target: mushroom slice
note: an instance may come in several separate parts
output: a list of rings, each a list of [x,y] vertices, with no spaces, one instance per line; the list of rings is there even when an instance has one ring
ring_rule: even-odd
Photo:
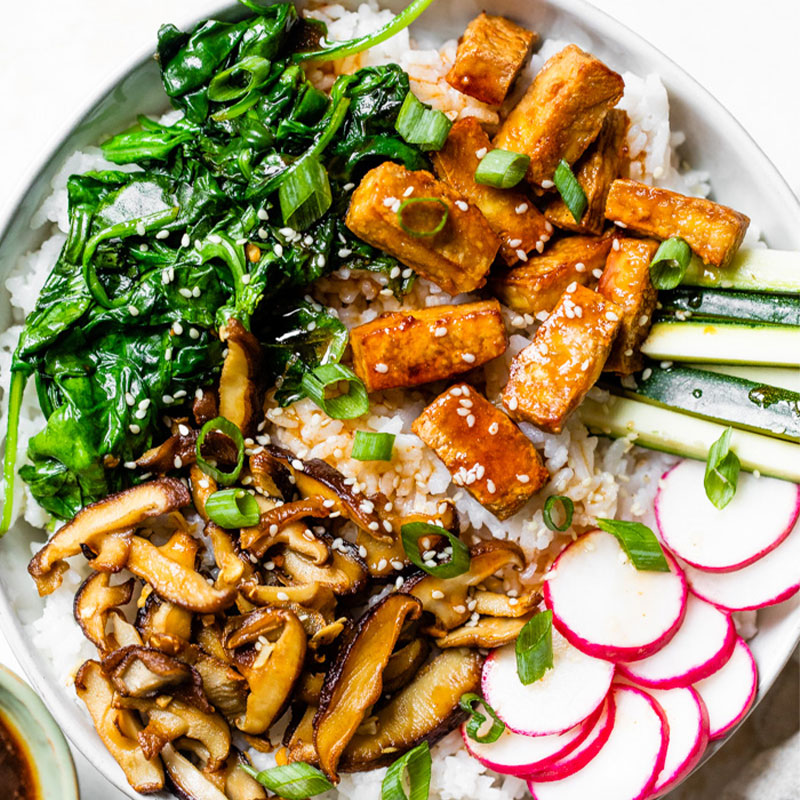
[[[133,645],[115,651],[104,658],[102,664],[105,671],[117,692],[126,697],[151,697],[165,693],[172,694],[179,685],[192,681],[194,677],[190,666],[155,649],[141,646]]]
[[[289,609],[269,608],[258,609],[248,614],[228,619],[223,635],[223,644],[230,658],[247,680],[250,689],[245,715],[235,721],[236,726],[245,733],[258,734],[265,732],[280,715],[288,703],[291,692],[302,670],[306,653],[307,637],[299,620]]]
[[[315,583],[327,587],[335,594],[340,596],[357,593],[365,586],[367,578],[367,569],[356,548],[348,542],[342,541],[336,549],[331,551],[330,563],[323,565],[317,565],[303,555],[290,548],[285,550],[279,559],[282,572],[288,576],[293,584],[304,584]]]
[[[250,472],[255,486],[259,487],[267,497],[278,497],[287,501],[295,495],[295,484],[291,469],[286,465],[285,460],[281,461],[274,455],[264,448],[251,456],[249,462]]]
[[[515,640],[524,626],[533,615],[529,614],[523,617],[481,617],[475,625],[464,625],[448,632],[435,640],[435,645],[441,649],[463,647],[478,647],[491,649],[503,646]]]
[[[250,579],[253,573],[253,568],[249,559],[240,553],[230,533],[213,522],[206,524],[205,533],[210,538],[216,563],[219,570],[215,583],[216,587],[222,589],[238,586],[240,582]]]
[[[400,755],[423,741],[433,743],[455,727],[466,716],[459,706],[460,697],[465,693],[476,691],[479,687],[483,659],[478,653],[465,648],[444,651],[421,670],[416,677],[376,714],[375,732],[370,734],[358,734],[351,739],[342,756],[341,767],[342,771],[358,771],[376,768],[392,762]]]
[[[169,778],[176,794],[183,800],[228,800],[225,794],[216,787],[211,779],[206,776],[186,758],[175,749],[172,744],[166,744],[161,752],[161,756]]]
[[[217,778],[228,800],[266,800],[267,794],[263,786],[242,769],[243,765],[250,765],[250,760],[234,747],[224,766],[212,777]]]
[[[474,610],[477,614],[498,617],[506,617],[513,618],[527,615],[538,606],[541,601],[542,597],[537,591],[531,590],[518,597],[511,597],[504,593],[488,591],[478,591],[474,593],[473,598],[476,604]]]
[[[196,457],[196,442],[199,431],[183,426],[183,430],[189,431],[185,434],[176,434],[171,436],[159,445],[144,452],[135,462],[138,468],[158,474],[164,474],[175,469],[176,465],[183,466],[194,464]]]
[[[192,627],[192,613],[172,603],[163,601],[155,593],[150,593],[143,607],[139,609],[135,624],[143,640],[147,645],[170,655],[178,655],[184,644],[191,639]]]
[[[314,741],[314,728],[313,724],[317,711],[316,705],[308,705],[297,723],[293,728],[287,729],[287,736],[284,740],[287,750],[286,754],[289,763],[303,762],[313,765],[319,764],[319,760]]]
[[[356,624],[357,633],[341,646],[336,659],[327,672],[321,693],[319,709],[314,719],[314,743],[322,770],[334,781],[339,780],[336,771],[342,752],[361,724],[368,711],[379,699],[383,690],[383,673],[405,623],[419,617],[422,609],[420,602],[409,595],[395,593],[387,596],[370,610]]]
[[[112,533],[135,528],[147,519],[164,514],[188,504],[190,500],[188,489],[179,481],[171,478],[160,478],[109,496],[85,507],[68,523],[61,528],[33,558],[27,569],[35,580],[40,596],[48,595],[61,584],[63,574],[69,567],[64,559],[81,553],[84,546],[94,553],[99,553],[103,538]]]
[[[211,420],[219,416],[218,409],[218,401],[214,390],[208,387],[204,387],[196,390],[192,405],[192,413],[198,426],[202,426],[206,422]]]
[[[318,704],[321,691],[325,676],[325,672],[316,672],[304,671],[299,680],[295,689],[295,693],[298,699],[303,703],[316,706]]]
[[[129,622],[121,611],[117,609],[112,609],[109,613],[110,629],[106,636],[109,652],[133,645],[142,646],[143,642],[140,635],[134,625]]]
[[[130,603],[135,581],[131,579],[122,584],[111,586],[109,573],[97,572],[90,576],[83,582],[75,596],[73,607],[73,613],[76,621],[85,635],[98,649],[103,654],[110,649],[106,634],[106,626],[110,610]]]
[[[425,661],[430,651],[430,646],[427,639],[416,638],[394,652],[388,662],[383,674],[384,692],[393,692],[405,685],[411,680]]]
[[[480,543],[470,548],[470,567],[468,571],[456,577],[444,579],[422,573],[407,579],[401,590],[418,598],[422,603],[425,611],[433,615],[434,623],[423,630],[435,636],[441,636],[449,630],[462,624],[472,615],[467,606],[469,589],[481,583],[499,570],[509,566],[520,570],[524,565],[524,557],[520,548],[511,542],[494,540]]]
[[[212,477],[203,472],[201,468],[194,462],[190,468],[190,482],[194,507],[203,519],[207,522],[209,521],[206,511],[206,503],[209,497],[217,491],[217,483]]]
[[[252,551],[257,557],[262,557],[269,547],[278,542],[287,540],[278,538],[280,534],[288,528],[304,537],[306,526],[298,523],[306,517],[327,518],[332,510],[323,505],[324,500],[314,497],[292,502],[276,504],[264,511],[265,499],[260,503],[262,511],[258,525],[241,529],[240,540],[242,548]],[[325,547],[323,560],[314,563],[326,563],[329,553]],[[305,536],[308,541],[314,541],[313,533],[310,538]],[[315,553],[314,557],[319,559],[322,553]]]
[[[247,680],[237,671],[224,661],[201,650],[198,646],[190,645],[182,650],[182,658],[194,668],[200,676],[204,693],[211,704],[230,722],[246,713],[248,687]]]
[[[81,667],[75,677],[76,692],[85,705],[105,746],[119,764],[134,790],[146,794],[161,790],[164,785],[164,772],[159,759],[148,760],[142,752],[136,737],[142,727],[131,710],[115,709],[112,705],[114,690],[110,681],[103,672],[101,665],[96,661],[88,660]],[[133,732],[133,737],[128,736],[126,732]]]
[[[260,408],[263,354],[261,346],[256,338],[246,330],[239,320],[232,318],[219,330],[220,339],[226,344],[227,350],[220,377],[219,388],[219,414],[234,423],[246,437],[255,432],[255,418]]]
[[[279,584],[273,585],[256,584],[253,580],[241,584],[239,588],[242,594],[256,606],[265,606],[288,607],[295,605],[326,612],[332,614],[335,607],[335,598],[330,588],[321,584],[313,583],[284,586]]]

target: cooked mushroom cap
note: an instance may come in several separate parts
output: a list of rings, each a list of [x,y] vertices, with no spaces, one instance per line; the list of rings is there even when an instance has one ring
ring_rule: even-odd
[[[414,676],[425,661],[430,651],[430,646],[427,640],[422,638],[415,638],[404,646],[393,653],[388,662],[383,674],[383,686],[384,692],[393,692],[407,684]]]
[[[183,659],[194,667],[201,678],[203,690],[210,703],[231,723],[246,712],[248,688],[246,679],[224,661],[203,651],[197,646],[191,645],[182,650],[181,655]]]
[[[317,711],[317,705],[308,705],[303,712],[301,717],[298,713],[296,720],[294,708],[292,723],[287,729],[284,741],[287,748],[287,758],[290,763],[304,762],[313,765],[317,765],[319,761],[314,741],[314,721]]]
[[[97,647],[101,654],[111,649],[106,636],[106,626],[109,614],[112,609],[125,605],[131,600],[135,580],[130,579],[124,583],[114,586],[110,586],[110,577],[108,573],[97,572],[87,578],[76,593],[73,605],[73,612],[75,619],[88,639]]]
[[[356,593],[364,587],[367,579],[367,571],[366,566],[355,548],[347,542],[343,542],[336,550],[332,550],[329,563],[320,566],[315,564],[304,556],[292,549],[287,549],[281,557],[281,570],[296,584],[317,584],[328,587],[336,595],[348,595]]]
[[[220,331],[220,339],[226,343],[227,351],[220,378],[219,391],[219,414],[237,425],[245,436],[254,433],[256,413],[261,405],[262,385],[264,372],[262,368],[263,355],[261,346],[256,338],[244,328],[239,320],[231,318]]]
[[[192,629],[192,613],[174,604],[161,600],[155,593],[150,593],[137,615],[135,625],[143,640],[149,646],[171,655],[178,655],[184,644],[190,640]]]
[[[435,640],[437,646],[443,649],[457,647],[477,647],[490,649],[497,648],[516,640],[519,633],[531,617],[531,613],[523,617],[510,618],[496,617],[481,617],[475,625],[465,625],[452,630]]]
[[[325,507],[321,498],[310,497],[302,500],[286,503],[276,504],[271,508],[264,510],[265,498],[261,499],[262,512],[258,524],[241,530],[240,541],[243,548],[252,552],[261,558],[272,545],[287,540],[286,536],[279,538],[280,534],[289,530],[302,537],[308,528],[299,522],[306,517],[325,518],[330,515],[331,509]],[[315,549],[313,556],[315,563],[325,563],[329,555],[328,548]],[[314,541],[313,535],[305,538],[310,542]]]
[[[190,428],[188,434],[176,434],[171,436],[160,445],[144,452],[135,462],[138,468],[158,474],[164,474],[175,469],[176,459],[183,465],[193,464],[196,459],[196,443],[198,431]]]
[[[162,758],[173,789],[182,800],[228,800],[225,794],[221,791],[187,759],[175,750],[171,744],[167,744],[160,753]]]

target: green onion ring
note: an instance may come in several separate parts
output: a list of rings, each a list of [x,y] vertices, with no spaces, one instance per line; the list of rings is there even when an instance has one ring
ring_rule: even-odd
[[[402,230],[408,234],[417,238],[430,237],[434,236],[443,230],[449,216],[449,208],[447,202],[441,198],[427,197],[413,197],[405,200],[401,203],[397,211],[397,217],[398,223]],[[426,231],[415,230],[406,225],[403,218],[403,212],[410,204],[421,203],[436,203],[442,206],[444,210],[441,218],[439,222],[433,229]]]
[[[196,460],[201,469],[222,485],[230,485],[236,481],[241,471],[244,460],[244,442],[242,434],[238,427],[227,418],[219,416],[205,423],[201,429],[196,441]],[[214,430],[218,431],[226,435],[233,441],[237,448],[237,463],[232,472],[223,472],[210,465],[202,455],[201,449],[207,435]]]
[[[543,513],[543,518],[546,526],[550,531],[559,532],[564,532],[569,529],[572,523],[574,510],[574,502],[568,497],[560,495],[553,495],[548,497],[544,504]],[[559,501],[562,505],[564,516],[564,521],[561,526],[557,525],[553,520],[552,515],[552,511],[554,507]]]
[[[423,522],[412,522],[402,525],[401,530],[402,543],[409,560],[422,570],[429,574],[439,578],[452,578],[467,572],[470,566],[470,556],[468,547],[459,539],[442,527]],[[427,535],[445,537],[453,550],[450,560],[434,566],[426,565],[420,552],[418,543],[419,539]]]
[[[487,744],[496,742],[505,730],[506,726],[485,699],[474,693],[467,693],[461,696],[459,704],[464,711],[471,715],[466,724],[466,732],[469,737],[478,743]],[[488,718],[476,710],[475,704],[482,704],[492,720],[492,724],[487,734],[479,735],[479,730]]]

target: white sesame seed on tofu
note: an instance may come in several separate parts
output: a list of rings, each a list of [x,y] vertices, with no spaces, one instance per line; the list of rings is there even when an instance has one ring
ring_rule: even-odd
[[[581,273],[585,272],[586,267],[584,263],[582,262],[577,262],[575,265],[575,271]]]
[[[470,364],[475,363],[476,359],[475,355],[471,353],[462,353],[461,357],[463,361]]]
[[[620,243],[618,239],[614,237],[612,244],[612,248],[617,252],[620,248]]]
[[[450,390],[451,395],[456,396],[461,396],[462,392],[462,388],[458,386],[454,387]]]
[[[572,293],[576,291],[577,287],[577,283],[578,282],[574,281],[567,286],[566,291],[568,293]]]
[[[413,274],[413,270],[409,268],[407,268],[402,271],[402,276],[405,280],[406,279],[410,278]],[[431,291],[432,289],[434,287],[431,287]]]
[[[545,244],[543,240],[539,239],[536,243],[535,248],[537,252],[541,254],[543,252],[544,248],[544,244]]]
[[[496,491],[496,487],[495,483],[491,479],[487,479],[486,484],[486,488],[487,490],[490,494],[494,494]]]
[[[593,278],[594,276],[597,280],[601,278],[603,273],[603,270],[599,268],[595,268],[592,272]]]
[[[488,430],[488,431],[490,435],[495,435],[499,432],[499,427],[498,423],[495,421],[489,425]]]
[[[628,227],[627,226],[624,222],[620,221],[615,221],[615,223],[614,224],[621,228],[625,229]]]
[[[475,422],[475,416],[471,414],[469,414],[466,418],[466,420],[468,427],[472,428],[474,426]]]
[[[441,338],[447,335],[448,330],[445,326],[441,326],[434,329],[434,336],[437,338]]]
[[[527,474],[517,474],[516,476],[519,482],[525,484],[527,484],[530,480],[530,476]]]
[[[359,554],[362,559],[367,557],[367,550],[365,546],[361,545],[358,549]]]
[[[516,238],[508,241],[508,246],[512,248],[518,248],[522,243],[522,239],[518,238]]]
[[[374,368],[375,372],[383,374],[388,373],[388,365],[382,362],[380,362],[375,364]]]
[[[458,209],[464,212],[468,211],[469,207],[467,203],[462,200],[458,200],[454,202]]]
[[[278,600],[283,602],[287,602],[289,599],[289,595],[285,592],[281,591],[276,594]]]
[[[483,147],[475,151],[475,156],[480,160],[481,160],[486,156],[488,152],[487,148]]]
[[[456,411],[459,416],[463,416],[466,417],[470,412],[468,408],[458,408]]]
[[[518,401],[516,397],[510,397],[506,405],[512,412],[518,408]]]
[[[459,405],[463,407],[468,409],[473,407],[473,401],[467,398],[463,398],[459,401]]]
[[[523,202],[515,207],[515,213],[519,215],[524,214],[528,210],[529,206],[527,202]]]
[[[608,320],[613,322],[615,321],[619,321],[619,317],[615,312],[611,311],[607,311],[605,315]]]

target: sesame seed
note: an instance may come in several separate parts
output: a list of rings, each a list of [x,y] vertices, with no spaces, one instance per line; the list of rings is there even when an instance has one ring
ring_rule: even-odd
[[[528,262],[528,256],[525,250],[520,249],[516,249],[516,254],[518,259],[524,262]]]
[[[341,258],[345,258],[349,257],[352,253],[352,250],[348,248],[341,248],[338,252],[338,256]]]
[[[468,211],[469,207],[467,203],[461,200],[456,200],[455,204],[460,210],[465,212]]]
[[[405,280],[406,279],[410,278],[413,274],[413,270],[409,268],[407,268],[402,271],[402,276]]]
[[[283,254],[283,247],[280,243],[276,243],[273,247],[273,251],[274,253],[277,257],[281,257]]]
[[[374,370],[379,373],[388,373],[388,366],[384,363],[380,362],[375,365]]]
[[[597,268],[592,271],[593,278],[594,276],[596,279],[600,279],[603,273],[603,269]]]
[[[190,298],[192,297],[192,293],[190,289],[183,287],[179,289],[179,293],[185,298]]]
[[[509,410],[515,411],[518,407],[518,399],[515,397],[510,397],[506,404]]]
[[[542,180],[540,185],[544,189],[549,189],[554,187],[555,185],[553,181],[545,179],[546,180]]]
[[[191,242],[191,240],[190,236],[186,233],[184,233],[181,239],[181,246],[185,248],[190,246]]]
[[[145,409],[139,408],[134,414],[135,419],[143,420],[147,415],[147,410]]]
[[[473,404],[472,400],[471,400],[467,398],[464,398],[459,401],[459,405],[460,405],[467,409],[472,408]]]
[[[180,435],[184,436],[188,436],[190,432],[190,430],[187,426],[183,424],[179,424],[178,427],[178,431]]]
[[[262,208],[257,211],[257,215],[258,219],[264,221],[268,219],[268,214],[266,210]]]
[[[540,239],[536,243],[535,248],[540,255],[543,252],[544,248],[544,241]]]
[[[517,474],[516,476],[519,481],[524,484],[527,484],[530,480],[530,476],[527,474]]]
[[[496,487],[494,482],[490,479],[489,478],[486,482],[486,487],[487,491],[491,494],[494,494],[496,491]]]
[[[471,353],[464,353],[460,356],[464,361],[471,364],[476,361],[476,356]]]
[[[289,595],[285,592],[282,591],[278,592],[276,596],[279,601],[285,602],[289,600]]]
[[[577,262],[575,265],[575,271],[580,273],[584,272],[586,268],[584,263],[582,262]]]
[[[495,421],[496,422],[492,422],[488,428],[488,431],[490,435],[495,435],[498,433],[499,429],[499,424]]]
[[[515,207],[515,211],[517,215],[523,214],[527,211],[529,207],[528,203],[521,203]]]
[[[391,563],[392,567],[396,570],[402,570],[404,566],[403,562],[398,560],[393,560]]]
[[[444,593],[440,590],[433,590],[431,593],[431,597],[434,599],[443,599],[444,597]]]
[[[367,550],[365,546],[361,545],[358,549],[359,554],[362,559],[367,557]]]
[[[141,429],[139,425],[135,424],[130,424],[129,427],[129,431],[133,434],[135,435],[140,433]]]
[[[614,238],[612,243],[612,247],[615,251],[619,251],[620,247],[620,243],[618,239]]]
[[[175,322],[173,325],[172,329],[175,335],[182,335],[184,329],[180,322]]]
[[[385,558],[381,558],[378,563],[377,568],[380,572],[388,566],[388,562]]]
[[[138,221],[136,225],[136,231],[137,235],[141,236],[145,235],[146,231],[145,225],[142,221]]]
[[[508,601],[509,606],[516,606],[518,603],[518,599],[514,597],[510,597]]]
[[[543,310],[538,312],[537,312],[535,316],[539,321],[543,322],[547,320],[549,316],[549,312]]]
[[[643,326],[646,325],[649,319],[649,315],[643,314],[639,319],[639,326]]]
[[[434,329],[434,337],[439,338],[446,336],[448,332],[447,327],[441,326]]]
[[[278,525],[274,523],[270,525],[269,530],[270,535],[275,535],[277,534],[279,529]]]
[[[605,314],[606,318],[610,321],[619,321],[619,317],[616,313],[612,311],[609,311]]]
[[[518,238],[514,238],[516,239],[512,239],[507,242],[508,246],[515,249],[519,247],[522,243],[522,239]]]
[[[189,330],[189,334],[190,338],[195,339],[199,339],[200,335],[199,331],[195,328],[190,328]]]
[[[183,465],[183,461],[181,457],[177,455],[176,455],[173,462],[174,466],[176,469],[180,469]]]
[[[475,151],[475,156],[480,160],[484,158],[487,154],[488,152],[488,148],[487,150],[486,146]]]
[[[383,203],[384,207],[388,208],[392,206],[397,202],[398,202],[396,198],[391,196],[384,198]]]
[[[643,371],[642,376],[642,380],[647,380],[652,374],[652,370],[651,368],[647,368]]]
[[[129,314],[134,317],[138,316],[139,314],[139,309],[132,305],[129,305],[128,308]]]
[[[123,466],[127,469],[134,469],[138,466],[137,465],[135,461],[126,461]]]
[[[269,235],[268,231],[264,228],[263,227],[259,227],[257,231],[259,238],[263,239],[267,239]]]
[[[169,237],[169,231],[167,230],[161,230],[156,233],[155,238],[159,240],[163,240]]]
[[[573,281],[567,286],[566,291],[568,293],[572,293],[576,291],[577,287],[577,282]]]
[[[393,531],[392,524],[388,520],[384,520],[383,522],[383,526],[384,530],[388,533],[390,533]]]
[[[170,346],[165,349],[164,356],[165,360],[170,361],[172,360],[173,350],[174,349]]]
[[[462,392],[462,388],[458,386],[451,388],[450,393],[454,396],[461,396]]]
[[[461,614],[466,613],[467,609],[464,605],[457,605],[453,607],[454,612]]]
[[[127,405],[132,406],[135,404],[135,399],[131,393],[130,392],[126,392],[125,394],[125,398]]]
[[[292,459],[291,464],[292,468],[299,471],[303,471],[304,467],[303,462],[298,459]]]
[[[624,355],[627,357],[628,357],[632,356],[634,352],[632,348],[629,348],[624,351]]]
[[[474,426],[475,422],[475,416],[471,414],[469,414],[466,418],[466,422],[468,426],[468,427],[472,428]]]
[[[623,229],[627,228],[627,226],[624,222],[620,221],[615,221],[615,223],[614,224]]]

